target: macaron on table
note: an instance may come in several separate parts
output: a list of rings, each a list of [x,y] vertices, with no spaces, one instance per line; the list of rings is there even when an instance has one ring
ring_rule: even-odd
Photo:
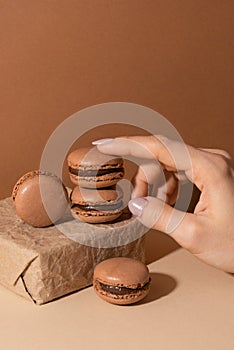
[[[105,301],[97,296],[93,287],[86,288],[42,306],[37,306],[9,291],[0,284],[0,307],[1,311],[0,320],[1,329],[0,338],[2,348],[7,350],[26,349],[42,350],[87,349],[117,350],[121,349],[138,350],[153,350],[157,349],[170,350],[178,349],[187,350],[232,350],[234,346],[233,329],[233,304],[234,276],[220,271],[202,263],[186,251],[180,248],[173,247],[170,238],[157,232],[150,232],[147,241],[147,259],[151,280],[151,285],[148,295],[142,300],[135,304],[125,305],[115,305]]]
[[[146,265],[137,260],[123,257],[118,257],[105,260],[98,264],[94,269],[93,284],[96,294],[104,300],[117,305],[128,305],[140,301],[149,293],[150,285],[150,280],[149,271]]]

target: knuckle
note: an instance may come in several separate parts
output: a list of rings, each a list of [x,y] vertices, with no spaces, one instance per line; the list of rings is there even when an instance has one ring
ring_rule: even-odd
[[[233,159],[232,158],[230,154],[230,153],[225,150],[221,149],[220,149],[217,151],[221,154],[220,155],[228,159],[229,160]]]
[[[187,230],[185,241],[184,244],[185,248],[189,250],[191,252],[195,252],[198,245],[200,235],[200,231],[198,223],[193,221],[194,222],[191,222],[188,228],[188,232]]]
[[[231,172],[231,161],[223,154],[217,154],[212,153],[214,154],[205,154],[204,153],[207,170],[209,169],[209,173],[213,172],[212,173],[212,176],[216,178],[216,177],[219,178],[224,176],[228,176]]]
[[[119,137],[121,139],[131,140],[133,138],[131,136],[127,135]]]
[[[158,137],[155,135],[150,135],[146,137],[148,138],[147,139],[149,143],[153,145],[157,145],[157,143]]]
[[[151,137],[155,139],[155,138],[159,140],[160,141],[164,142],[168,142],[169,140],[166,136],[159,134],[155,135],[151,135]]]
[[[230,172],[230,165],[228,160],[226,156],[219,154],[221,155],[216,155],[215,162],[218,169],[221,174],[226,174]]]

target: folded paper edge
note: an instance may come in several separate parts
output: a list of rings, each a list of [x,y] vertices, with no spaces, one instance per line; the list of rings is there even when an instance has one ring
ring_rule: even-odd
[[[20,277],[21,278],[23,276],[30,266],[34,260],[38,258],[38,255],[37,255],[29,261],[20,273],[16,278],[14,282],[13,281],[13,285],[14,287],[17,283]]]

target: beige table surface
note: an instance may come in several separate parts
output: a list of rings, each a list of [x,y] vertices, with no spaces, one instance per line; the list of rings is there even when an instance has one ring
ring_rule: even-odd
[[[1,349],[8,350],[23,349],[27,350],[68,349],[114,349],[158,349],[162,350],[173,349],[199,350],[234,349],[234,276],[217,270],[200,262],[181,248],[148,265],[152,275],[152,285],[151,292],[145,300],[134,306],[117,306],[109,304],[96,297],[91,287],[42,306],[37,306],[5,289],[4,287],[0,287],[0,339]]]

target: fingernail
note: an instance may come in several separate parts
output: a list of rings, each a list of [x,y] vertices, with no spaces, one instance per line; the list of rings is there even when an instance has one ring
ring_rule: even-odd
[[[128,204],[129,209],[133,215],[140,217],[141,217],[142,213],[144,209],[148,203],[148,200],[144,198],[137,198],[130,200]]]
[[[96,140],[91,143],[94,145],[101,145],[109,143],[113,141],[113,138],[103,138],[105,139]]]

